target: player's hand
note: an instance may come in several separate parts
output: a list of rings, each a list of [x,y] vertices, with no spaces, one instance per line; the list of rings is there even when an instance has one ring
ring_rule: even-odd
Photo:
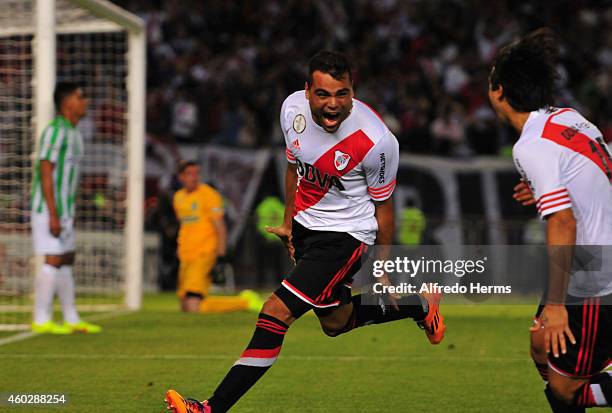
[[[292,233],[291,229],[284,226],[279,226],[277,227],[265,227],[266,231],[275,235],[278,236],[285,245],[288,251],[290,257],[294,265],[296,264],[294,255],[295,253],[295,249],[292,243]]]
[[[513,189],[514,190],[513,197],[516,201],[521,203],[524,206],[532,205],[536,203],[536,199],[535,199],[531,190],[528,184],[521,180]]]
[[[546,305],[543,310],[538,320],[530,330],[535,332],[543,326],[544,332],[545,348],[547,353],[553,352],[554,357],[559,358],[559,349],[563,355],[567,352],[566,340],[566,336],[572,344],[577,344],[574,336],[569,327],[567,310],[564,305]]]
[[[55,237],[55,238],[59,238],[59,237],[61,233],[61,224],[59,219],[57,215],[51,213],[49,223],[49,228],[51,235]]]
[[[394,293],[387,293],[386,296],[388,303],[394,310],[399,311],[398,302],[397,304],[398,300],[402,297],[398,294]],[[386,273],[385,273],[378,279],[381,284],[386,287],[392,285],[391,281]]]

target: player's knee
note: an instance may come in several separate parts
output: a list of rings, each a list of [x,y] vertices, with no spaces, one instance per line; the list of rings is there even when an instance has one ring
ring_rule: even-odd
[[[333,329],[322,326],[322,330],[324,333],[326,335],[330,337],[336,337],[342,334],[345,331],[338,329]]]
[[[584,383],[582,380],[576,380],[553,372],[549,377],[549,381],[548,386],[554,397],[556,398],[565,404],[570,405],[574,402],[577,393]]]
[[[531,334],[531,340],[530,353],[533,361],[540,364],[546,364],[547,362],[548,356],[545,349],[544,336],[543,332],[539,331]]]
[[[547,354],[545,350],[545,349],[538,347],[540,346],[535,346],[532,344],[530,348],[530,352],[532,360],[537,363],[542,364],[546,364],[547,362]]]
[[[572,387],[560,382],[549,381],[549,387],[555,398],[556,398],[565,404],[570,405],[572,404],[575,398],[575,391]]]
[[[261,310],[262,313],[272,316],[286,324],[289,325],[295,320],[291,312],[278,296],[272,294],[265,302]]]
[[[336,337],[346,332],[345,326],[347,322],[340,322],[336,320],[320,320],[322,330],[327,336],[332,337]]]

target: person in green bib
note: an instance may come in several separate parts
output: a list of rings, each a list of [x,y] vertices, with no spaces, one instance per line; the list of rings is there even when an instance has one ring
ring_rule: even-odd
[[[74,281],[72,272],[75,256],[75,241],[74,228],[75,202],[79,179],[79,168],[83,154],[83,140],[76,126],[86,114],[88,103],[80,86],[69,82],[58,82],[53,96],[57,115],[45,129],[40,139],[39,149],[35,155],[35,166],[32,185],[31,208],[31,222],[33,245],[35,254],[44,256],[44,263],[37,271],[34,288],[35,309],[32,330],[37,333],[68,334],[77,332],[90,333],[99,333],[102,327],[81,320],[76,308]],[[60,324],[53,321],[52,306],[55,292],[57,292],[62,308],[64,323]]]

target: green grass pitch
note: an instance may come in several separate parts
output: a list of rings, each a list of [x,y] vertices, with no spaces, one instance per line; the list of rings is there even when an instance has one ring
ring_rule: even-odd
[[[439,413],[462,412],[549,412],[543,393],[543,384],[528,356],[528,329],[535,306],[446,305],[442,307],[448,327],[445,340],[438,346],[431,346],[423,334],[411,321],[401,321],[384,325],[365,327],[336,338],[327,337],[321,332],[316,317],[304,316],[289,329],[279,360],[263,378],[232,410],[245,413],[338,412],[418,412]],[[200,398],[208,397],[250,339],[256,317],[255,313],[238,313],[218,315],[180,314],[173,295],[146,296],[144,311],[119,315],[99,322],[105,329],[101,335],[38,336],[22,341],[0,346],[0,393],[66,393],[69,398],[69,404],[57,408],[0,406],[0,412],[164,412],[163,395],[168,388],[174,388],[183,394]]]

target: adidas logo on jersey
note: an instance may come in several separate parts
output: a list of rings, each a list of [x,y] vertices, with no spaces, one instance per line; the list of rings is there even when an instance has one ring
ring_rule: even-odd
[[[303,162],[297,159],[298,168],[298,173],[303,179],[320,187],[326,189],[331,189],[332,185],[341,190],[345,189],[341,182],[339,176],[331,175],[327,173],[323,173],[318,169],[312,165],[308,163]]]

